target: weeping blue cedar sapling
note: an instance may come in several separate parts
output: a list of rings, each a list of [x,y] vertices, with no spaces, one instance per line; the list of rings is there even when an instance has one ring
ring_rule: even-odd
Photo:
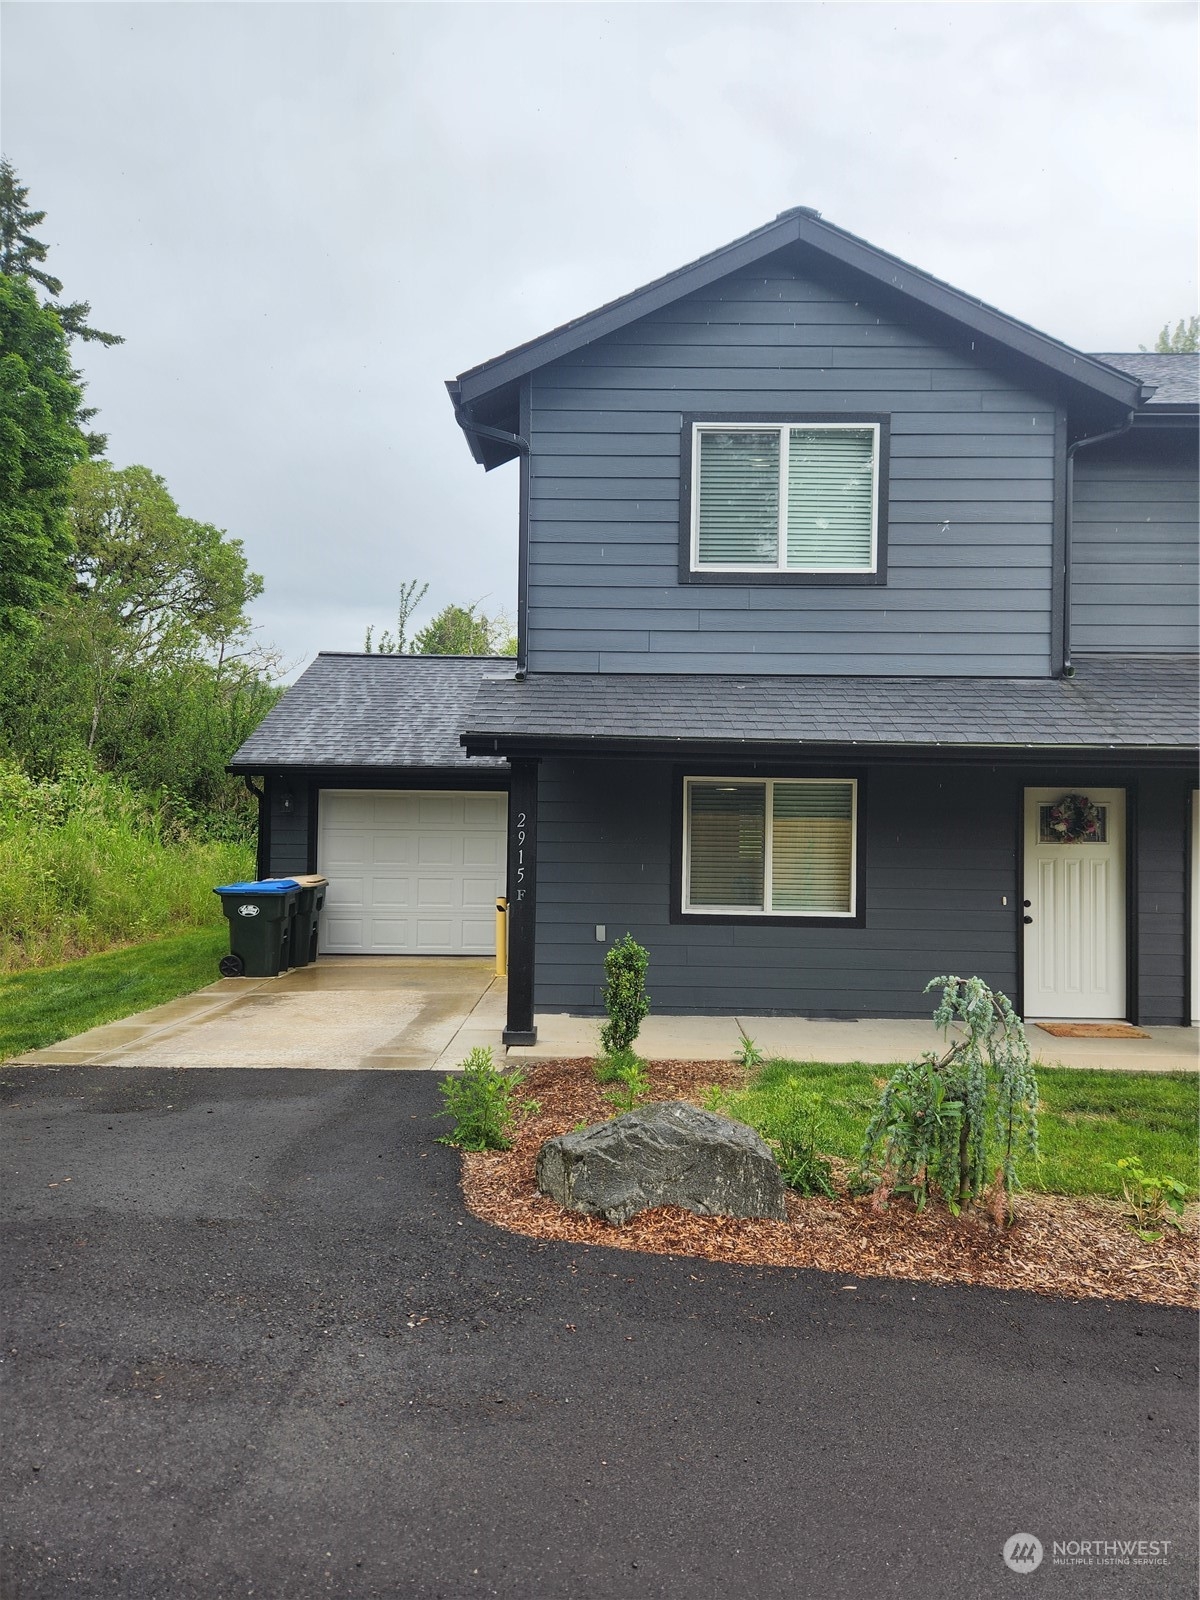
[[[873,1196],[875,1209],[883,1209],[892,1193],[907,1193],[922,1211],[932,1192],[939,1192],[954,1215],[978,1201],[987,1188],[992,1219],[1001,1226],[1012,1222],[1012,1196],[1018,1187],[1017,1162],[1023,1156],[1038,1158],[1037,1082],[1023,1025],[1005,994],[993,991],[978,977],[943,976],[933,979],[925,990],[943,989],[933,1020],[948,1038],[951,1026],[960,1031],[940,1057],[929,1051],[920,1060],[901,1066],[887,1083],[865,1135],[859,1158],[860,1174]]]

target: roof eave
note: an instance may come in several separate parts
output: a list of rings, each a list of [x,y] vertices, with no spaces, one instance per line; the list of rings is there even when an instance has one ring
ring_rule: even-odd
[[[490,361],[465,371],[447,384],[457,409],[494,396],[530,373],[788,246],[801,245],[898,293],[1054,373],[1058,377],[1127,410],[1139,409],[1145,387],[1138,379],[1057,341],[812,215],[789,213],[735,242]]]

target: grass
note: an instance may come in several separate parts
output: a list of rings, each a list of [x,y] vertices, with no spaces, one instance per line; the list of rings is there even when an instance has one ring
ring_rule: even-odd
[[[168,1001],[216,981],[218,960],[228,947],[227,924],[222,917],[220,922],[146,943],[87,957],[58,966],[0,976],[0,1059],[46,1046],[83,1031]]]
[[[1200,1190],[1198,1083],[1194,1075],[1123,1073],[1067,1068],[1038,1070],[1041,1160],[1020,1170],[1022,1184],[1029,1190],[1074,1196],[1099,1195],[1120,1198],[1120,1183],[1107,1165],[1126,1155],[1139,1155],[1147,1171],[1174,1176],[1186,1184],[1193,1199]],[[881,1065],[808,1063],[774,1060],[759,1069],[746,1090],[723,1093],[720,1108],[771,1137],[786,1119],[789,1104],[798,1096],[818,1101],[824,1123],[820,1143],[822,1152],[854,1161],[883,1084],[895,1068]]]
[[[173,816],[163,801],[140,795],[109,775],[85,772],[39,782],[0,762],[0,973],[43,967],[162,935],[214,925],[219,913],[212,886],[254,876],[254,850],[244,838],[215,838],[202,824]]]

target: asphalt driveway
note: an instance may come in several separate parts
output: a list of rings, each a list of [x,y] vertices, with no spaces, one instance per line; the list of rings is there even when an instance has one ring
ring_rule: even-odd
[[[0,1070],[4,1106],[4,1596],[15,1597],[456,1597],[790,1597],[1195,1594],[1196,1355],[1193,1319],[1178,1311],[733,1267],[528,1241],[479,1224],[460,1205],[455,1152],[435,1143],[436,1081],[427,1073],[9,1067]],[[1055,1566],[1052,1541],[1170,1540],[1165,1565]],[[1016,1531],[1038,1536],[1046,1556],[1031,1576],[1007,1570],[1001,1548]]]

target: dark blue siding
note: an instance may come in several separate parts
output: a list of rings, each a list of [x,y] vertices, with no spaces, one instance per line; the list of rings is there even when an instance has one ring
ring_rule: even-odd
[[[1200,565],[1197,535],[1198,519],[1197,439],[1194,432],[1132,434],[1106,448],[1080,452],[1075,462],[1072,604],[1072,643],[1075,651],[1164,652],[1195,651],[1197,642]]]
[[[1185,869],[1189,795],[1194,779],[1176,774],[1148,774],[1140,780],[1137,791],[1136,874],[1138,961],[1138,1003],[1136,1020],[1146,1024],[1185,1025],[1188,1021],[1186,916],[1188,911]]]
[[[280,876],[308,871],[308,788],[302,780],[288,786],[284,781],[267,779],[270,813],[270,874]],[[284,809],[285,795],[290,801],[289,809]]]
[[[1055,410],[1051,401],[1019,389],[973,360],[969,347],[943,348],[824,287],[775,268],[742,273],[536,374],[532,379],[528,658],[531,670],[1042,674],[1050,672]],[[882,587],[697,585],[678,582],[681,417],[687,411],[734,415],[761,412],[891,415],[887,583]]]
[[[662,1013],[791,1014],[838,1017],[927,1016],[931,1006],[922,991],[929,979],[946,971],[978,975],[1019,1000],[1020,893],[1018,835],[1024,785],[1054,782],[1054,773],[982,767],[886,766],[866,773],[859,844],[866,852],[864,927],[809,928],[760,922],[712,924],[672,921],[672,858],[681,846],[673,822],[672,767],[662,761],[543,761],[541,778],[536,1007],[540,1012],[599,1010],[604,947],[595,938],[595,924],[604,924],[609,941],[630,931],[651,950],[650,989],[655,1010]],[[1135,1020],[1166,1025],[1186,1022],[1185,845],[1190,774],[1172,772],[1130,775],[1097,770],[1088,782],[1128,786],[1135,797],[1133,932],[1137,951]]]
[[[594,1011],[599,1007],[604,947],[595,940],[595,923],[605,923],[610,940],[630,930],[651,952],[650,989],[656,1011],[668,1013],[791,1013],[825,1016],[921,1016],[930,1010],[923,985],[942,971],[977,973],[1012,995],[1015,984],[1018,781],[993,772],[901,767],[871,771],[864,798],[861,840],[866,846],[866,927],[818,928],[756,924],[700,924],[671,922],[672,772],[665,762],[543,762],[540,802],[540,860],[536,1004],[539,1011]]]

